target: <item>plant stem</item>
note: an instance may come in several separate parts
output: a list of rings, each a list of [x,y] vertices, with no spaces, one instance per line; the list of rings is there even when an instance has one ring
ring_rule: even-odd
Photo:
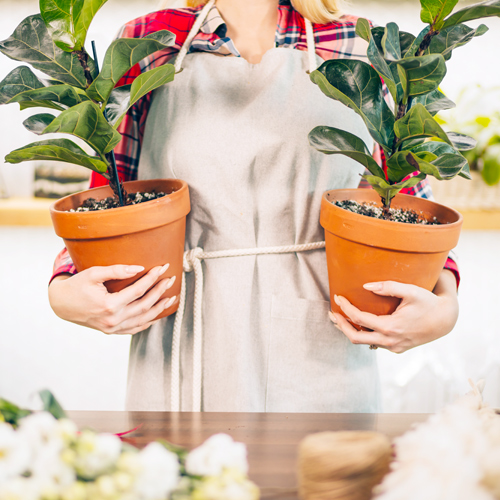
[[[431,27],[430,31],[425,35],[423,39],[415,56],[418,57],[423,55],[425,51],[429,47],[433,37],[437,35],[440,31],[434,31],[432,27]]]
[[[126,193],[124,194],[124,190],[119,177],[117,169],[115,156],[113,151],[111,151],[108,156],[108,158],[111,164],[110,181],[110,185],[115,195],[118,199],[121,207],[125,205],[124,196],[126,200]],[[97,53],[95,43],[94,41],[91,42],[93,53],[95,66],[98,73],[99,73],[99,65],[97,57]],[[107,120],[107,115],[105,109],[102,110],[105,119]]]
[[[93,80],[90,70],[88,66],[88,59],[89,55],[88,54],[83,47],[80,51],[75,51],[75,52],[84,71],[84,74],[87,82],[87,86],[90,86],[92,84]]]

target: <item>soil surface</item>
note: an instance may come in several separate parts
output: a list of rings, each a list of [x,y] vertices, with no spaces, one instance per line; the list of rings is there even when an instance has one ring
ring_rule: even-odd
[[[103,210],[121,207],[118,199],[113,197],[109,197],[101,200],[97,200],[93,198],[89,198],[84,201],[81,206],[76,209],[68,210],[71,212],[83,212]],[[134,205],[166,196],[166,195],[170,193],[152,191],[148,192],[131,193],[127,194],[126,205]]]
[[[389,216],[384,216],[383,208],[373,203],[360,203],[352,200],[334,201],[335,205],[346,210],[359,214],[379,219],[412,224],[433,225],[438,225],[441,223],[435,218],[430,220],[413,210],[408,209],[390,208],[389,211]]]

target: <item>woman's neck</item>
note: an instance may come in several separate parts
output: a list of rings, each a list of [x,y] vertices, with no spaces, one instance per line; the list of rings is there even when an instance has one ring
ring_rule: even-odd
[[[227,26],[227,34],[232,40],[239,52],[241,56],[253,64],[259,63],[266,51],[274,47],[276,27],[278,18],[278,0],[217,0],[217,7]]]

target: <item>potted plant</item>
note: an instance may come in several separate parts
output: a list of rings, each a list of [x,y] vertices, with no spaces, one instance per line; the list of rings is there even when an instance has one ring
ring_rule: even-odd
[[[113,150],[122,137],[117,129],[128,109],[145,94],[173,80],[175,66],[167,64],[142,73],[131,85],[117,86],[122,76],[134,65],[151,54],[173,45],[175,37],[171,32],[163,30],[138,39],[122,38],[114,41],[105,53],[102,68],[99,72],[94,44],[93,60],[85,49],[87,32],[94,15],[107,0],[40,0],[40,13],[24,19],[10,37],[0,43],[0,52],[15,60],[26,62],[49,76],[49,80],[40,79],[27,65],[16,67],[0,84],[0,104],[19,103],[21,110],[29,108],[45,108],[51,111],[30,116],[22,124],[36,135],[56,133],[73,135],[93,150],[96,155],[92,156],[74,142],[64,137],[34,142],[9,153],[5,160],[10,163],[37,160],[52,160],[80,165],[102,174],[111,185],[82,192],[64,198],[52,204],[51,215],[56,233],[62,237],[78,271],[97,265],[127,264],[144,266],[144,272],[129,280],[107,282],[108,291],[116,291],[138,279],[153,267],[170,263],[169,276],[181,274],[186,216],[190,209],[188,189],[185,182],[173,179],[126,182],[122,185],[118,177]],[[181,283],[178,279],[163,297],[179,295]],[[178,300],[161,314],[161,317],[176,312]]]
[[[395,310],[401,299],[378,296],[363,289],[363,283],[388,280],[414,284],[429,290],[434,288],[449,252],[458,242],[462,218],[458,212],[428,200],[398,193],[404,188],[414,186],[428,174],[440,180],[448,180],[456,176],[470,178],[469,165],[461,152],[474,148],[476,142],[468,136],[444,131],[434,117],[438,111],[455,106],[438,88],[446,73],[446,63],[454,49],[485,33],[488,27],[481,25],[474,30],[462,23],[479,18],[500,15],[500,1],[489,1],[467,7],[451,13],[459,0],[421,0],[421,20],[428,24],[417,37],[402,30],[394,23],[372,28],[366,19],[358,19],[355,32],[368,42],[367,55],[371,64],[353,59],[328,60],[309,76],[328,97],[343,103],[360,115],[374,140],[378,143],[386,158],[387,170],[380,167],[360,138],[343,130],[324,126],[316,127],[309,135],[310,144],[322,153],[345,155],[362,164],[369,171],[364,177],[374,189],[336,190],[325,192],[322,201],[320,222],[325,229],[326,248],[331,298],[335,295],[343,295],[358,307],[378,315],[389,314]],[[394,102],[393,111],[384,100],[384,81]],[[419,219],[420,225],[398,222],[401,218]],[[347,205],[356,207],[355,212],[366,212],[370,217],[340,208]],[[332,311],[342,313],[332,299]]]

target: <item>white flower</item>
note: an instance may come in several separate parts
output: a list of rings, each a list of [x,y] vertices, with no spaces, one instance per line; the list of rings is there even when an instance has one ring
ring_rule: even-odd
[[[240,472],[234,469],[226,469],[223,475],[207,477],[203,479],[192,493],[192,500],[256,500],[260,497],[258,487],[250,481]]]
[[[153,442],[146,446],[141,452],[136,455],[138,459],[136,463],[138,468],[134,486],[134,490],[139,500],[163,500],[177,487],[179,480],[179,463],[177,455],[167,450],[159,443]]]
[[[97,434],[87,430],[82,432],[77,440],[76,449],[76,455],[74,459],[74,464],[76,471],[80,477],[87,479],[92,479],[112,468],[116,464],[121,452],[121,441],[117,436],[110,434]]]
[[[38,449],[32,465],[31,470],[33,480],[37,481],[40,489],[44,492],[52,492],[57,495],[65,488],[76,482],[76,475],[74,469],[63,461],[63,448],[62,441],[54,439]]]
[[[392,470],[375,490],[377,500],[419,500],[423,498],[427,500],[494,500],[493,492],[500,492],[500,454],[497,450],[500,443],[500,423],[482,403],[479,392],[461,399],[456,403],[447,407],[424,423],[395,440],[396,459],[391,466]]]
[[[60,434],[58,431],[58,422],[49,412],[37,412],[39,413],[34,413],[20,420],[18,432],[27,438],[33,447],[38,447],[52,440],[61,440]]]
[[[0,481],[0,500],[40,500],[41,494],[36,483],[32,479],[18,476],[5,481]]]
[[[218,476],[227,468],[238,470],[245,475],[248,473],[248,467],[246,447],[243,443],[234,442],[230,436],[225,434],[216,434],[211,437],[200,446],[189,453],[186,462],[186,469],[189,474],[203,476]]]
[[[26,439],[13,429],[11,425],[1,422],[0,425],[0,484],[10,478],[22,474],[28,470],[31,461],[32,453],[29,443]]]

